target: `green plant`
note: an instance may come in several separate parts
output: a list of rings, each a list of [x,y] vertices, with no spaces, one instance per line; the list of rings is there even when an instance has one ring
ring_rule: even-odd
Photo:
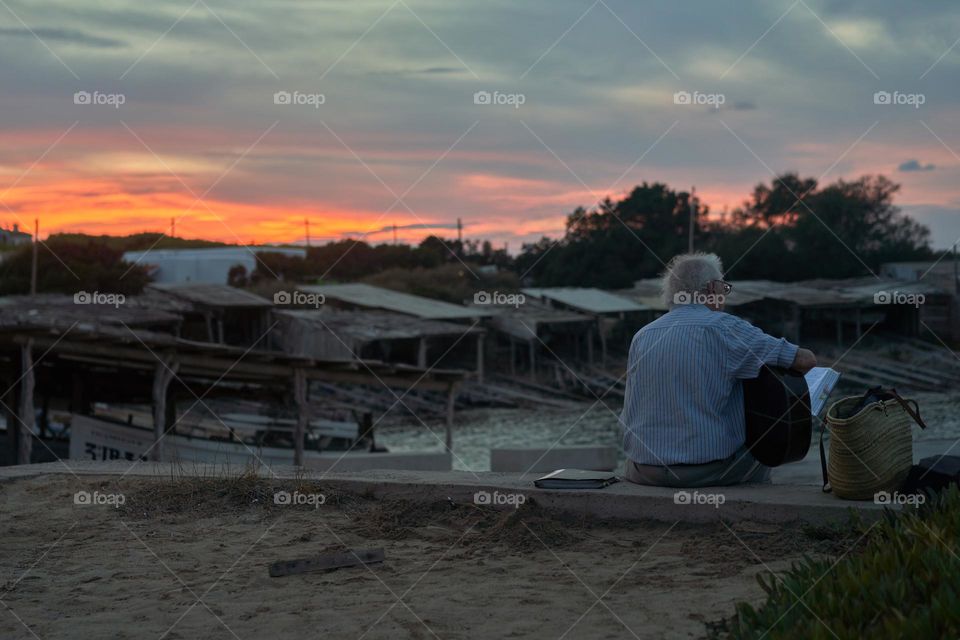
[[[738,604],[735,616],[714,630],[713,636],[737,639],[768,639],[951,638],[960,637],[960,491],[953,486],[949,491],[928,497],[927,503],[918,509],[888,514],[862,534],[863,544],[852,543],[854,549],[834,559],[807,559],[793,565],[783,576],[759,575],[758,580],[768,597],[758,608],[745,603]]]

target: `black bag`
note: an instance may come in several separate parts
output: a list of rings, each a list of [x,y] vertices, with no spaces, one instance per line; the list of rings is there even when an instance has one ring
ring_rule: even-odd
[[[900,493],[911,494],[923,493],[928,490],[938,491],[953,485],[960,485],[960,456],[944,455],[924,458],[916,465],[912,466],[907,477],[900,488]]]

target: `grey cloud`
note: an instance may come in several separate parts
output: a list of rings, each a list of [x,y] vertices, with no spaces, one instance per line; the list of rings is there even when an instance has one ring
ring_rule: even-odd
[[[112,38],[93,35],[80,31],[68,29],[40,27],[36,27],[31,30],[26,28],[0,28],[0,37],[20,37],[33,38],[37,37],[41,39],[103,48],[116,48],[125,46],[125,42]]]
[[[899,165],[898,170],[902,172],[919,172],[932,171],[936,168],[934,164],[921,164],[917,159],[912,159],[904,162]]]

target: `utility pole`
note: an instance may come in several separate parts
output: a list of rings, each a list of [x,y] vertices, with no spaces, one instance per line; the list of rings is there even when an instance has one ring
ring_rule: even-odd
[[[696,210],[697,200],[695,196],[695,187],[691,187],[691,191],[689,197],[689,220],[688,253],[693,253],[694,249],[694,232],[696,221]]]
[[[38,221],[35,217],[35,230],[33,238],[31,269],[31,277],[30,292],[31,296],[35,296],[37,293],[37,278],[38,256],[39,230]]]
[[[304,221],[305,225],[305,232],[306,246],[309,247],[311,246],[310,234],[309,223],[309,219],[305,217]]]
[[[395,222],[393,225],[393,244],[396,245],[397,243],[397,226]]]
[[[458,243],[462,243],[462,223],[460,218],[458,218],[457,221]]]
[[[176,236],[175,231],[175,227],[176,219],[173,217],[171,217],[171,238],[173,238]]]

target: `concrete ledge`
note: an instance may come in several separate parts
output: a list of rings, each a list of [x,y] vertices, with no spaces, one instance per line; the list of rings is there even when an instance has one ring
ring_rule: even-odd
[[[520,494],[548,510],[605,519],[676,521],[696,523],[745,520],[769,523],[803,522],[821,524],[844,520],[853,509],[868,521],[881,517],[883,507],[872,502],[850,502],[822,493],[818,487],[786,485],[752,485],[683,490],[641,486],[623,481],[597,491],[559,491],[538,489],[533,486],[534,474],[456,471],[441,472],[384,470],[355,473],[323,473],[286,466],[259,470],[260,476],[280,479],[309,478],[321,482],[330,489],[382,498],[392,498],[420,502],[451,501],[459,503],[473,503],[478,492],[489,492],[496,507],[512,508],[512,502],[496,502],[495,494],[500,496]],[[50,475],[62,475],[164,479],[186,476],[222,476],[242,473],[245,468],[214,465],[177,466],[166,463],[143,462],[132,466],[128,461],[100,462],[71,461],[0,468],[0,480]],[[690,503],[677,499],[678,491],[686,491]]]
[[[583,446],[559,446],[548,449],[544,448],[500,448],[490,449],[490,467],[492,472],[537,472],[544,473],[563,468],[610,471],[617,467],[618,452],[614,447],[585,445]]]

